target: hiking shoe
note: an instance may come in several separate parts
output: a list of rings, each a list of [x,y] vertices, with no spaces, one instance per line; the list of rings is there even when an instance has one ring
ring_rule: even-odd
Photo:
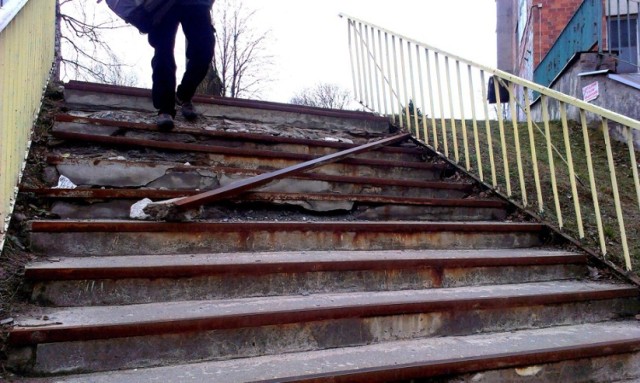
[[[181,112],[184,118],[188,121],[194,121],[197,119],[198,115],[192,102],[193,101],[183,101],[178,98],[176,100],[177,104],[181,106]]]
[[[167,113],[159,113],[156,119],[156,124],[159,130],[162,131],[169,131],[173,129],[174,127],[174,123],[172,115]]]

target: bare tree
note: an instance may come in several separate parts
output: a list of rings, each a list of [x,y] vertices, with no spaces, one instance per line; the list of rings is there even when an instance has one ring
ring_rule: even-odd
[[[213,13],[214,23],[216,30],[216,41],[214,62],[208,77],[204,80],[203,89],[209,88],[223,96],[235,98],[243,97],[247,98],[259,96],[263,86],[269,82],[268,72],[272,64],[272,57],[267,54],[266,46],[270,38],[270,31],[258,31],[252,27],[252,20],[256,12],[246,9],[241,0],[217,0],[214,6]]]
[[[54,69],[54,74],[58,80],[70,78],[120,85],[134,85],[137,81],[134,75],[124,69],[127,67],[113,51],[104,35],[106,31],[124,27],[125,23],[108,13],[102,13],[98,16],[95,11],[95,7],[86,5],[86,0],[56,0],[56,61]]]
[[[321,83],[313,87],[305,89],[295,94],[290,100],[291,104],[325,108],[334,109],[346,109],[352,101],[352,97],[350,91],[343,88],[335,84],[325,83]]]

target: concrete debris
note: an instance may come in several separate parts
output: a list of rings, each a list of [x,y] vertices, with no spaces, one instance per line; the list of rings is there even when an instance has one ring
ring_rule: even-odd
[[[176,207],[175,202],[182,198],[175,198],[170,200],[148,203],[142,210],[147,215],[146,219],[157,220],[161,220],[173,222],[178,222],[195,220],[201,217],[203,213],[203,208],[201,207],[194,209],[183,210]]]
[[[144,220],[149,218],[149,215],[145,214],[144,209],[147,206],[153,202],[153,201],[148,198],[144,198],[144,199],[137,202],[132,205],[130,209],[130,217],[131,219],[135,219]]]
[[[325,136],[324,141],[331,142],[339,142],[344,143],[353,144],[355,143],[351,140],[346,138],[332,137],[326,137]]]
[[[76,186],[70,179],[63,175],[60,175],[57,186],[54,186],[53,189],[73,189],[77,188],[77,184]]]
[[[9,325],[13,323],[15,319],[10,317],[0,321],[0,326]]]

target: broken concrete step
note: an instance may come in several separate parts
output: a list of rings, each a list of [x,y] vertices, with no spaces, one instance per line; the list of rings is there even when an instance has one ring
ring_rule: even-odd
[[[409,381],[422,378],[431,378],[438,382],[474,381],[484,383],[509,382],[574,383],[583,382],[604,383],[624,379],[636,380],[640,373],[640,328],[636,321],[622,321],[557,327],[492,334],[399,341],[364,346],[221,361],[65,377],[57,378],[58,382],[73,383],[90,381],[96,383],[167,381],[214,381],[218,383],[266,382],[362,382],[379,383]],[[457,380],[455,374],[469,374],[467,380]]]
[[[246,150],[271,151],[304,154],[318,157],[355,147],[368,142],[366,138],[353,137],[349,138],[333,137],[343,132],[327,133],[321,139],[312,139],[282,136],[284,132],[265,128],[265,133],[252,133],[229,130],[227,121],[211,121],[210,124],[217,125],[204,128],[178,124],[170,133],[158,132],[155,124],[81,117],[64,114],[59,114],[52,129],[53,133],[73,133],[109,136],[120,136],[143,139],[189,143],[195,143],[234,148],[242,148]],[[427,152],[425,148],[414,145],[404,144],[401,146],[388,146],[369,152],[356,155],[355,158],[383,159],[395,161],[414,162],[423,162],[425,158],[432,158],[433,154]],[[241,122],[238,127],[243,127]]]
[[[399,290],[533,282],[583,278],[586,274],[586,257],[581,254],[559,251],[527,249],[508,250],[472,250],[331,252],[248,253],[150,256],[56,258],[28,265],[24,276],[33,283],[32,301],[51,306],[72,306],[143,303],[184,300],[197,300],[341,292]]]
[[[207,153],[209,166],[226,166],[249,169],[280,169],[318,158],[314,155],[279,152],[268,150],[258,150],[176,142],[123,137],[103,136],[77,133],[53,132],[53,136],[67,140],[72,139],[85,143],[97,143],[133,149],[138,148],[178,151],[185,153]],[[347,158],[334,163],[328,164],[315,169],[316,173],[324,174],[375,177],[389,176],[395,178],[423,179],[428,180],[440,179],[445,170],[449,168],[445,163],[407,162],[391,161],[385,159]]]
[[[119,188],[142,187],[154,189],[205,190],[227,185],[235,181],[268,172],[260,169],[242,169],[234,167],[218,167],[179,165],[163,162],[129,161],[124,160],[84,159],[49,157],[47,162],[55,167],[55,176],[63,175],[80,187],[114,187]],[[395,178],[388,174],[377,177],[335,175],[311,172],[277,180],[257,190],[284,193],[331,193],[354,194],[381,194],[395,196],[434,198],[460,198],[469,194],[473,188],[473,184],[463,182],[431,181]]]
[[[464,222],[341,222],[337,221],[291,222],[262,222],[258,221],[175,223],[106,220],[44,220],[29,222],[31,248],[35,253],[71,256],[207,253],[216,252],[335,250],[388,250],[435,249],[526,248],[540,246],[547,232],[544,225],[536,223]]]
[[[571,281],[556,281],[508,285],[426,290],[351,293],[240,299],[236,300],[167,302],[139,305],[45,309],[36,307],[28,317],[18,317],[8,339],[13,347],[37,345],[35,367],[36,373],[47,373],[129,368],[195,361],[361,345],[398,340],[438,336],[451,336],[603,321],[634,314],[639,307],[637,288],[627,285]],[[103,349],[109,349],[112,356],[103,355]],[[234,347],[224,347],[231,342]]]
[[[233,120],[255,121],[271,124],[280,124],[289,126],[328,131],[335,130],[349,131],[362,136],[388,133],[390,127],[388,118],[364,112],[325,109],[270,102],[240,99],[196,96],[193,100],[199,112],[206,117],[221,117]],[[72,108],[79,106],[88,106],[97,109],[107,109],[111,110],[120,109],[153,112],[157,111],[152,104],[150,89],[133,88],[102,84],[94,84],[72,81],[65,85],[64,95],[66,104]]]
[[[235,211],[234,216],[240,217],[237,211],[241,209],[251,211],[250,215],[259,216],[261,210],[277,209],[278,212],[288,211],[292,214],[300,215],[298,207],[311,212],[331,212],[335,215],[339,212],[347,219],[381,220],[476,221],[505,220],[509,206],[506,202],[492,199],[460,199],[402,198],[379,195],[323,193],[288,193],[256,192],[243,194],[230,201],[212,203],[204,207],[203,216],[224,218],[223,214],[232,214],[219,208],[223,206]],[[50,212],[63,219],[129,219],[132,205],[145,198],[155,201],[191,196],[202,192],[191,190],[125,189],[21,189],[21,193],[27,193],[38,197],[50,199],[52,204]],[[288,210],[282,205],[289,206]]]

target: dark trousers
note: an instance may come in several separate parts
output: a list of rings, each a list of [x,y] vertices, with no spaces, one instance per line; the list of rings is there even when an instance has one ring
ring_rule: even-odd
[[[152,97],[154,106],[161,113],[168,113],[175,117],[175,100],[176,96],[183,101],[190,101],[200,83],[206,75],[213,57],[214,47],[214,32],[210,12],[210,7],[198,5],[183,5],[177,4],[165,17],[160,24],[149,33],[148,39],[151,46],[156,50],[151,63],[153,72],[152,77]],[[176,65],[174,55],[175,38],[180,23],[187,41],[186,54],[186,70],[176,93]]]

